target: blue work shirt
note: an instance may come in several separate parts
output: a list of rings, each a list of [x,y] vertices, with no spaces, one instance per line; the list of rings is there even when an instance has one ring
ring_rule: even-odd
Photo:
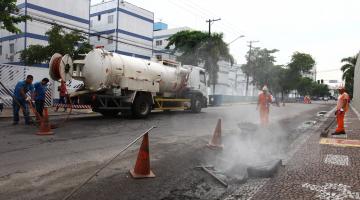
[[[47,87],[46,85],[42,85],[42,83],[40,82],[38,82],[34,84],[35,92],[35,100],[39,100],[44,101],[46,97],[46,93]]]
[[[23,89],[24,89],[25,94],[30,91],[31,92],[35,91],[34,90],[34,88],[32,84],[27,84],[26,81],[20,81],[16,84],[14,92],[14,95],[18,100],[25,101],[24,97],[23,97],[20,92],[22,88]]]

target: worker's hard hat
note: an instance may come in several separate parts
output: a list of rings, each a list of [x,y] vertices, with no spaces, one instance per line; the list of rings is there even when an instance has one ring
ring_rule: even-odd
[[[264,91],[268,91],[268,89],[266,85],[264,86],[263,86],[262,90]]]

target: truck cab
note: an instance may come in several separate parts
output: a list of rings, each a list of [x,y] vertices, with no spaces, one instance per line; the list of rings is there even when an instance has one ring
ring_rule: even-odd
[[[190,73],[188,86],[193,90],[196,90],[201,92],[203,96],[207,97],[207,90],[206,75],[205,70],[202,68],[194,66],[190,66],[186,65],[183,67],[191,67],[191,73]]]

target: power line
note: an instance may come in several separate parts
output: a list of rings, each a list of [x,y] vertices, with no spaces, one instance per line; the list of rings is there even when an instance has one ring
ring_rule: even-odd
[[[224,27],[228,27],[228,29],[230,29],[237,35],[238,35],[242,32],[244,32],[242,29],[240,33],[239,31],[240,29],[235,25],[231,22],[226,19],[223,19],[222,22],[220,22]],[[195,7],[199,8],[198,9],[198,10],[202,10],[208,14],[206,15],[217,15],[217,13],[208,9],[204,8],[206,7],[201,6],[194,1],[190,3],[193,4],[190,6]],[[187,3],[189,2],[185,0],[183,2]]]
[[[199,13],[203,13],[201,14],[206,17],[203,17],[206,18],[209,16],[215,15],[216,17],[216,14],[212,13],[213,14],[209,14],[209,12],[207,12],[201,8],[197,7],[195,7],[191,4],[187,4],[189,3],[186,1],[181,2],[183,3],[189,7],[194,9]],[[225,25],[223,24],[225,23],[220,22],[219,25],[221,26],[229,32],[230,32],[235,35],[236,35],[240,34],[236,31],[233,30],[235,29],[229,28]]]
[[[184,10],[193,15],[199,17],[203,19],[207,19],[209,17],[207,16],[215,15],[216,17],[216,14],[210,14],[199,9],[188,4],[182,4],[186,1],[181,2],[183,3],[181,4],[175,3],[175,1],[166,1],[169,3],[176,6],[176,7],[180,7]],[[234,35],[238,35],[241,34],[237,31],[234,31],[234,29],[229,28],[222,23],[220,21],[219,25],[225,30],[227,30],[227,32],[229,32]]]
[[[42,23],[54,26],[58,26],[62,28],[81,33],[85,35],[94,36],[98,36],[96,37],[106,39],[108,40],[118,42],[123,44],[132,46],[143,49],[152,51],[155,49],[151,47],[142,46],[140,45],[145,45],[140,43],[139,43],[129,40],[128,40],[129,42],[121,41],[122,40],[126,40],[128,39],[118,37],[113,38],[115,37],[113,36],[109,37],[108,35],[104,36],[103,35],[99,33],[94,31],[95,30],[91,30],[89,31],[93,31],[92,33],[88,32],[89,30],[78,26],[70,27],[62,24],[57,23],[55,20],[49,18],[43,17],[41,17],[45,19],[42,19],[37,17],[31,16],[32,20]],[[159,50],[156,50],[163,53],[168,54],[167,52]],[[52,21],[44,20],[47,19],[48,19]],[[16,14],[14,14],[20,16],[22,15]],[[128,43],[131,42],[134,42],[132,43]],[[136,43],[138,44],[134,44],[134,43]]]
[[[317,72],[326,72],[337,71],[341,71],[341,69],[339,68],[331,68],[333,69],[321,70],[317,70]]]

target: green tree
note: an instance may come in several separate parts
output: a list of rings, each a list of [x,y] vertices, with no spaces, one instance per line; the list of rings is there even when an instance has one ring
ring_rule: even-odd
[[[316,63],[312,56],[309,54],[297,52],[295,52],[292,56],[290,63],[288,64],[289,68],[300,73],[306,74],[310,72],[312,70]]]
[[[343,74],[342,79],[345,80],[345,86],[346,90],[352,98],[353,93],[354,75],[355,67],[358,55],[356,55],[356,56],[344,58],[340,61],[345,64],[341,67],[341,69],[343,72]]]
[[[169,38],[169,42],[166,48],[169,49],[173,44],[175,47],[173,51],[174,52],[180,55],[177,58],[178,61],[184,64],[194,65],[199,66],[197,65],[204,64],[205,69],[209,75],[209,84],[213,86],[213,93],[215,93],[215,85],[217,84],[218,74],[219,69],[218,62],[221,60],[230,61],[232,65],[235,59],[230,55],[228,46],[223,40],[223,33],[212,33],[209,37],[209,33],[198,31],[186,31],[182,31],[175,34]]]
[[[92,50],[92,46],[88,43],[87,38],[80,34],[79,32],[73,31],[69,33],[65,32],[61,27],[54,25],[50,30],[45,33],[49,38],[48,42],[50,43],[46,46],[36,45],[31,45],[26,49],[22,51],[20,57],[22,62],[23,62],[27,65],[32,65],[41,63],[48,62],[53,54],[58,53],[63,55],[67,54],[71,55],[74,59],[78,58],[79,54],[83,54],[88,52]]]
[[[309,54],[297,52],[296,52],[292,55],[290,63],[287,65],[287,69],[284,81],[287,83],[286,90],[287,91],[296,90],[302,95],[307,92],[308,93],[309,92],[306,87],[310,87],[309,84],[309,80],[305,78],[304,79],[304,75],[310,74],[316,63],[312,56]]]
[[[18,16],[19,10],[16,5],[16,0],[1,0],[0,3],[0,19],[1,29],[4,29],[12,33],[20,33],[21,31],[16,25],[19,23],[24,22],[28,19],[30,19],[30,17],[28,16]]]
[[[246,56],[247,60],[247,64],[243,65],[242,68],[243,72],[248,76],[252,77],[252,83],[256,85],[259,89],[265,85],[271,88],[279,88],[278,83],[278,74],[282,71],[280,66],[274,66],[276,61],[273,54],[279,51],[275,49],[269,50],[265,48],[264,49],[257,47],[248,52]]]
[[[301,77],[299,80],[298,84],[297,85],[297,90],[298,92],[301,96],[310,95],[311,93],[315,82],[310,78],[306,77]]]
[[[325,84],[319,84],[315,82],[313,82],[313,83],[310,94],[313,96],[322,97],[326,96],[330,96],[330,94],[328,86]]]

